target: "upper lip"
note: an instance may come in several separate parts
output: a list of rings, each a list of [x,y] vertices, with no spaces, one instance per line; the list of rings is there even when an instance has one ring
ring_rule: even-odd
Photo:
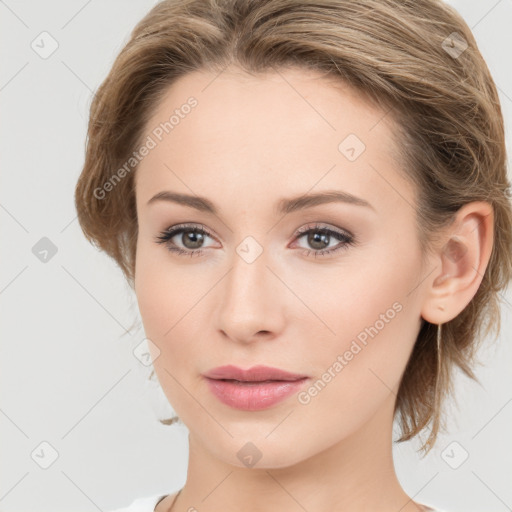
[[[206,377],[213,379],[222,379],[243,381],[252,382],[257,382],[270,380],[281,381],[295,381],[308,377],[306,376],[293,373],[277,368],[260,365],[252,367],[246,370],[232,365],[227,365],[214,368],[203,374]]]

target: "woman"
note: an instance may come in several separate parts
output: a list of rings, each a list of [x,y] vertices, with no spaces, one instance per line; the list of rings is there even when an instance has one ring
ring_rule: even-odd
[[[77,215],[86,237],[115,259],[135,291],[157,378],[178,417],[189,429],[189,464],[186,485],[176,493],[137,499],[127,511],[224,510],[399,511],[440,510],[408,497],[396,477],[392,456],[392,420],[399,421],[402,441],[424,435],[423,451],[430,451],[442,426],[442,404],[450,393],[456,366],[473,378],[472,362],[484,326],[499,326],[499,295],[512,276],[512,219],[502,117],[496,88],[468,26],[454,10],[439,1],[347,0],[302,1],[294,0],[176,0],[160,2],[140,21],[96,95],[91,108],[86,159],[76,190]]]

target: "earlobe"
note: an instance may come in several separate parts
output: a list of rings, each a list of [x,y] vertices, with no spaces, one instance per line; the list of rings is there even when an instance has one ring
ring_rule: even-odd
[[[455,318],[467,305],[477,292],[482,280],[492,252],[494,222],[492,206],[485,202],[472,202],[462,207],[457,213],[453,223],[446,230],[443,234],[444,244],[435,254],[434,263],[437,267],[426,284],[426,295],[421,314],[424,319],[432,323],[441,324]]]

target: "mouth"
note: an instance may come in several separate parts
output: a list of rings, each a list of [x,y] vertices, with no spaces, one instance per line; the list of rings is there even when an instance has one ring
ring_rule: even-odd
[[[235,409],[247,411],[256,411],[266,409],[283,401],[299,391],[310,380],[308,376],[290,373],[279,369],[259,366],[246,370],[231,366],[217,368],[203,375],[211,392],[221,403]],[[236,373],[236,378],[232,375]]]

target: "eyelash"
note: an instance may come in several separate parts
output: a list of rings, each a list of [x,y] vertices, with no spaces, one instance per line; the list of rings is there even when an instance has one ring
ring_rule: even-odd
[[[337,252],[355,244],[355,240],[353,236],[347,232],[336,231],[321,225],[317,224],[316,225],[303,227],[296,231],[295,241],[312,232],[330,236],[340,240],[341,245],[328,249],[317,250],[303,249],[305,255],[308,256],[313,253],[315,258],[319,256],[326,256]],[[191,225],[187,224],[181,224],[170,228],[160,233],[155,239],[156,243],[161,244],[166,244],[169,251],[180,255],[199,256],[203,254],[205,249],[187,250],[182,249],[170,241],[176,235],[186,232],[192,232],[196,234],[200,234],[215,238],[204,226]]]

